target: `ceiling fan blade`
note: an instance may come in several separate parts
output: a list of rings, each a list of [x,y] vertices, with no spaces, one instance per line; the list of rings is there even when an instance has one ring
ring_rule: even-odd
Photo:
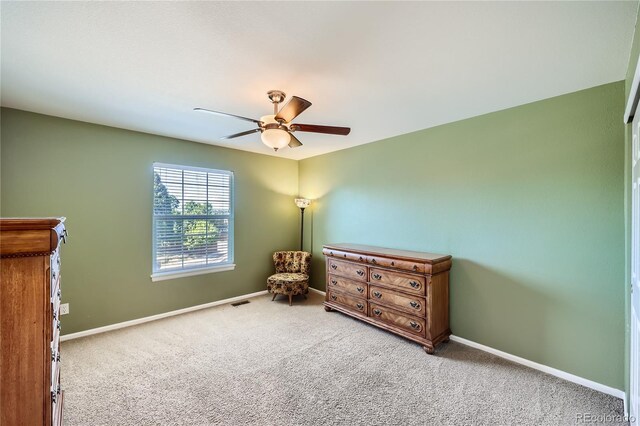
[[[194,108],[194,111],[197,111],[210,113],[216,115],[231,117],[255,123],[261,125],[262,123],[258,120],[253,119],[236,115],[227,113],[210,110],[205,109],[201,108]]]
[[[312,105],[311,102],[297,96],[293,96],[289,101],[275,116],[275,120],[281,120],[287,123],[291,121],[305,110]]]
[[[327,126],[321,125],[299,124],[292,124],[289,128],[293,131],[311,132],[318,133],[330,134],[339,135],[348,135],[351,129],[347,127]]]
[[[291,148],[295,148],[303,145],[294,135],[290,133],[291,140],[290,141],[288,145]]]
[[[260,128],[256,128],[258,129],[253,129],[251,130],[238,133],[222,137],[220,139],[226,140],[235,138],[247,135],[252,134],[261,130]]]

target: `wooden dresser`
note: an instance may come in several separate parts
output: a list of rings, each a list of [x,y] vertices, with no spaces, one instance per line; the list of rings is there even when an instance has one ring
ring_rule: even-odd
[[[327,311],[336,310],[414,341],[421,344],[427,353],[433,354],[437,343],[448,341],[451,333],[449,326],[449,272],[452,263],[451,256],[383,248],[352,244],[337,244],[323,246],[323,253],[326,258],[326,300],[324,304]]]
[[[60,304],[60,242],[67,240],[63,217],[40,219],[0,219],[0,424],[4,426],[23,425],[62,425],[63,394],[60,387],[60,348],[59,344],[60,328],[59,310]]]

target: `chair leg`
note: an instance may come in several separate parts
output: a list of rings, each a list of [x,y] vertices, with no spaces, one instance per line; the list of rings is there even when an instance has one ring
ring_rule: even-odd
[[[292,304],[292,294],[287,295],[289,296],[289,306],[293,305]]]
[[[274,301],[277,294],[278,293],[274,293],[272,299],[272,301]]]

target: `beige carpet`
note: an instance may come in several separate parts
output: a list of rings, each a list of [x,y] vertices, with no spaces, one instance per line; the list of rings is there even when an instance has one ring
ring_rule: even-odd
[[[62,343],[66,425],[366,425],[575,425],[577,414],[622,415],[622,401],[453,342],[440,347],[434,356],[426,355],[420,346],[336,312],[324,312],[319,294],[312,293],[307,301],[297,300],[290,308],[284,298],[271,303],[269,295],[251,299],[251,303],[236,307],[225,305],[112,332]]]

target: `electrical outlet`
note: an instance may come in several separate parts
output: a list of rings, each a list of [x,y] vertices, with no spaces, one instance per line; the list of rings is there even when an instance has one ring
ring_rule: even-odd
[[[60,305],[60,315],[64,315],[69,314],[69,303],[65,303]]]

